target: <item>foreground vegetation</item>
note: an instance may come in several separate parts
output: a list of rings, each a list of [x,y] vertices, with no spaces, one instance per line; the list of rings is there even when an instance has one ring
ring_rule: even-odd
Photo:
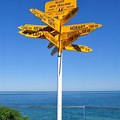
[[[29,120],[28,117],[26,117],[22,116],[20,112],[16,110],[6,107],[0,106],[0,120]]]

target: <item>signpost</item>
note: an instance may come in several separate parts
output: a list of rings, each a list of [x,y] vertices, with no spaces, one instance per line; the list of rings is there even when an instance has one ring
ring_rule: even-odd
[[[70,25],[64,26],[65,23],[69,21],[72,17],[76,15],[76,13],[78,10],[79,9],[76,4],[76,0],[53,0],[45,3],[45,12],[43,12],[37,9],[30,9],[30,11],[44,23],[46,24],[46,26],[34,25],[27,24],[23,26],[21,26],[17,27],[21,30],[18,32],[26,37],[35,38],[39,38],[46,39],[49,41],[48,48],[49,49],[55,46],[52,51],[51,53],[52,57],[57,51],[58,53],[58,88],[57,107],[57,120],[62,120],[62,51],[65,50],[75,51],[79,52],[83,52],[87,53],[92,51],[92,49],[87,46],[81,45],[76,45],[71,43],[75,41],[79,38],[78,37],[86,35],[98,28],[99,28],[103,25],[99,24],[97,24],[93,22],[91,23],[80,24]]]

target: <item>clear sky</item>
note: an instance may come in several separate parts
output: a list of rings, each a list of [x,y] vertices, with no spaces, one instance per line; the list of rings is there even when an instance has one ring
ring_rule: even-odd
[[[78,44],[87,45],[93,49],[93,52],[89,53],[72,52],[68,51],[63,51],[63,90],[74,91],[95,91],[100,90],[104,91],[109,90],[120,90],[120,0],[78,0],[77,4],[80,8],[76,16],[70,20],[67,24],[74,24],[92,22],[101,23],[103,27],[94,31],[87,36],[81,37],[74,43]],[[44,5],[47,0],[1,0],[0,3],[0,91],[20,91],[18,90],[27,91],[53,91],[57,90],[57,55],[51,57],[50,54],[51,50],[47,49],[48,41],[40,39],[35,39],[27,38],[23,36],[18,34],[18,26],[26,24],[33,24],[44,25],[40,20],[30,13],[29,8],[36,8],[44,11]]]

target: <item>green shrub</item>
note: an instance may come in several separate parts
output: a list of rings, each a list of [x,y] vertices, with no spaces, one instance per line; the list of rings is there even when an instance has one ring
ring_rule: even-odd
[[[20,112],[16,110],[9,108],[0,106],[0,120],[30,120],[26,117],[22,116]]]

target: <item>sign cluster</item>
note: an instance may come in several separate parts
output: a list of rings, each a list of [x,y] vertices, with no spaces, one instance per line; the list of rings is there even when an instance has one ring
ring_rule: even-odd
[[[42,22],[46,24],[46,26],[35,25],[27,24],[23,25],[25,26],[19,26],[18,28],[20,29],[19,33],[27,37],[32,38],[37,38],[46,39],[51,43],[47,44],[49,49],[55,46],[51,53],[51,55],[53,55],[57,52],[62,54],[62,50],[68,50],[82,52],[90,52],[93,50],[87,46],[71,44],[75,41],[81,36],[88,35],[89,33],[102,26],[101,24],[97,24],[93,22],[89,23],[80,24],[68,25],[63,25],[65,24],[74,16],[75,16],[79,8],[79,7],[76,6],[76,0],[53,0],[45,3],[45,11],[43,12],[37,9],[30,9],[30,12],[35,16],[41,20]]]

